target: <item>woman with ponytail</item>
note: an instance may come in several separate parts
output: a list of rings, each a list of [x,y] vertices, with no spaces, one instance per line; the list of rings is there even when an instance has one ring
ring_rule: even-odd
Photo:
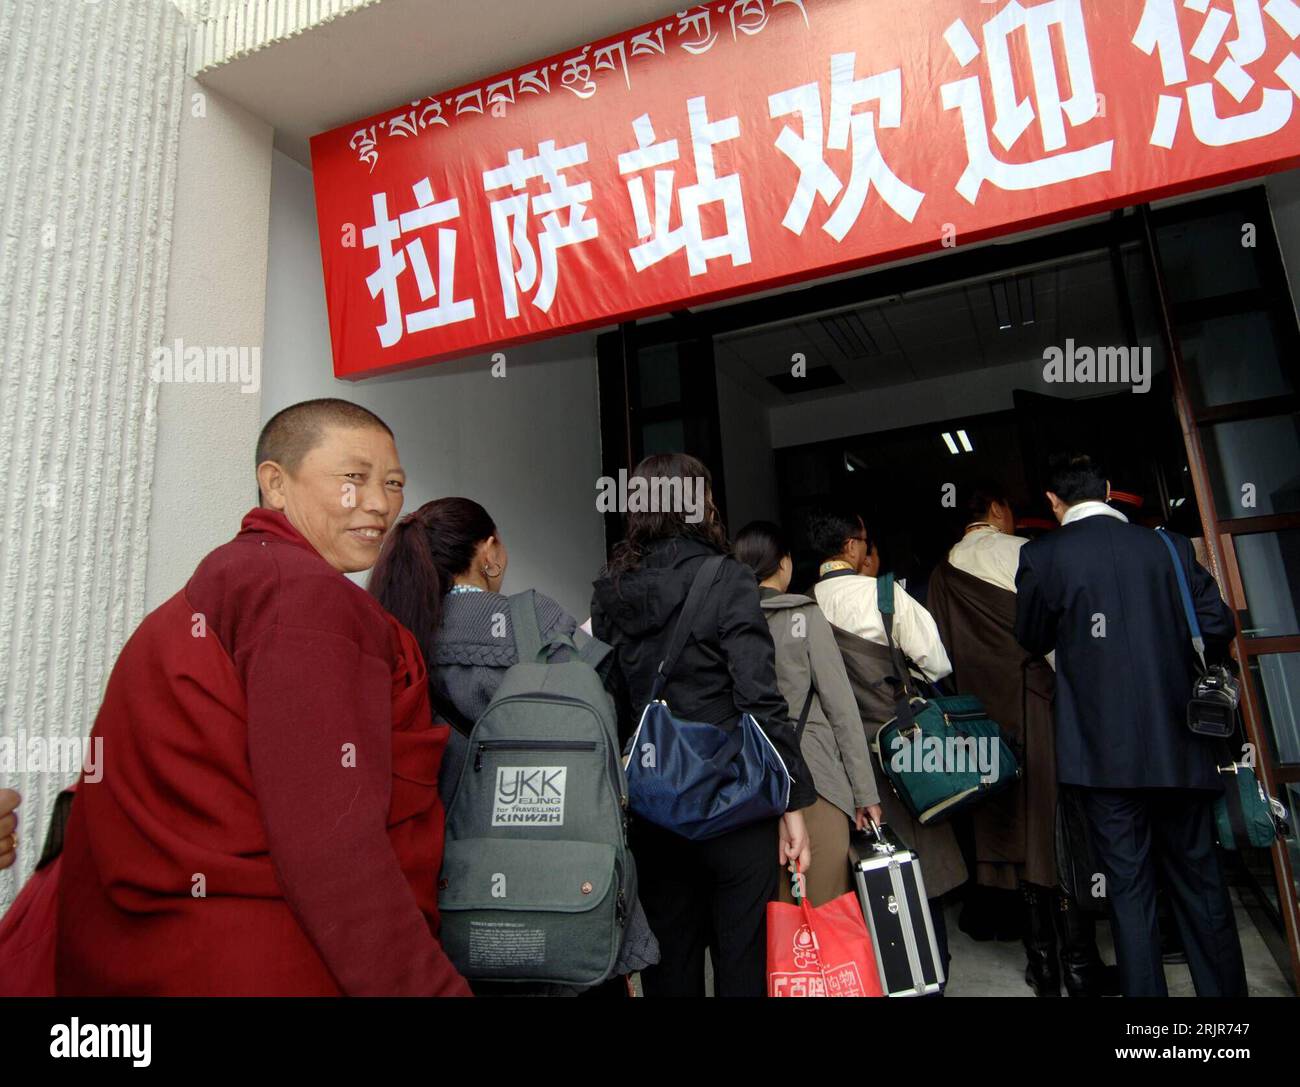
[[[453,724],[439,774],[439,793],[447,803],[459,779],[468,749],[467,733],[492,699],[506,671],[518,662],[508,597],[501,592],[509,557],[495,523],[480,503],[459,496],[432,500],[397,523],[372,571],[368,589],[393,616],[414,634],[427,663],[434,714]],[[658,960],[658,948],[638,900],[633,902],[620,958],[619,972],[631,972]],[[578,622],[550,597],[536,591],[534,601],[543,644],[560,635],[574,636]],[[598,669],[608,688],[620,679],[610,654]],[[589,992],[620,996],[627,992],[623,976]],[[571,656],[573,651],[562,645],[551,650],[550,659],[558,662]],[[498,990],[474,982],[478,995]],[[505,991],[520,993],[520,986],[511,985]]]

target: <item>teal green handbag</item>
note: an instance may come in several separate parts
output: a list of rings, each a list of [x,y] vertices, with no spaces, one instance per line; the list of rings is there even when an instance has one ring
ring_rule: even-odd
[[[1016,781],[1020,775],[1019,761],[978,698],[968,695],[921,697],[913,692],[905,659],[893,640],[894,586],[892,574],[877,578],[877,599],[897,677],[896,715],[878,729],[872,741],[873,753],[899,799],[921,825],[929,825],[945,820]]]
[[[1252,767],[1234,761],[1231,765],[1219,767],[1219,772],[1226,778],[1224,793],[1215,803],[1215,821],[1218,840],[1225,849],[1238,850],[1247,845],[1263,849],[1271,847],[1279,834],[1272,805]]]

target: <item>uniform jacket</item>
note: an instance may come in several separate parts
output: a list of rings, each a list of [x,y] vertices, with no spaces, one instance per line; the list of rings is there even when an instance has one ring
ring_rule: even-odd
[[[1152,787],[1220,789],[1213,744],[1186,728],[1186,710],[1197,669],[1170,554],[1155,532],[1110,516],[1085,516],[1022,547],[1017,582],[1016,638],[1031,654],[1056,649],[1057,681],[1055,707],[1058,773],[1062,783],[1109,789]],[[1190,540],[1170,532],[1189,580],[1197,617],[1211,655],[1223,653],[1235,630],[1233,618],[1211,575],[1196,561]]]

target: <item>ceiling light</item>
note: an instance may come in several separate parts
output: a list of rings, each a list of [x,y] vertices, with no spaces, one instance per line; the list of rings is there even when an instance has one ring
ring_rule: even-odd
[[[973,452],[973,447],[965,431],[963,430],[957,430],[957,437],[961,444],[963,450],[967,453]]]
[[[952,455],[959,455],[959,450],[951,434],[947,432],[943,432],[942,437],[949,451]]]

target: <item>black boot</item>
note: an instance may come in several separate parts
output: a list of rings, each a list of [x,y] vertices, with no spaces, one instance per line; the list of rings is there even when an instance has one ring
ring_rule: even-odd
[[[1060,972],[1057,961],[1056,934],[1053,923],[1055,900],[1050,891],[1028,884],[1023,884],[1022,889],[1025,911],[1024,942],[1027,958],[1025,981],[1038,997],[1060,997]]]
[[[1101,958],[1096,943],[1096,917],[1081,909],[1071,898],[1058,894],[1058,907],[1055,912],[1061,948],[1061,966],[1067,992],[1072,997],[1094,997],[1119,995],[1120,990],[1118,968],[1106,965]]]

